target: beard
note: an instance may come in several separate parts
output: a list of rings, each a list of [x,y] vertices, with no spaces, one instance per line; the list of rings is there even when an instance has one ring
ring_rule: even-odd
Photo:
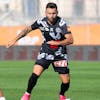
[[[54,24],[56,21],[57,16],[56,18],[48,18],[48,22],[51,22],[49,23]]]

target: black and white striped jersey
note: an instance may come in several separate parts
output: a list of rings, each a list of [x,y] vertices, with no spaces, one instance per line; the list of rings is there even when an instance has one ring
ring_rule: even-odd
[[[44,42],[47,42],[51,40],[63,40],[64,39],[64,35],[66,34],[70,34],[72,32],[69,32],[67,28],[68,28],[66,21],[64,19],[57,16],[55,23],[52,25],[49,24],[48,21],[47,17],[41,18],[35,21],[31,26],[32,30],[39,29],[41,30],[43,37]]]

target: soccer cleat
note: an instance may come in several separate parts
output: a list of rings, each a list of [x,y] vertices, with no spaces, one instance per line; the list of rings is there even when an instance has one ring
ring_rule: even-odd
[[[30,94],[25,93],[22,97],[21,100],[30,100]]]
[[[66,97],[63,95],[58,96],[60,97],[60,100],[66,100]]]
[[[69,99],[65,99],[67,98],[63,95],[61,95],[59,96],[60,100],[71,100]]]

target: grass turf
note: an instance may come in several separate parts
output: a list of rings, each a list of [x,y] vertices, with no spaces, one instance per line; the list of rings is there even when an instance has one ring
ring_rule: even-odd
[[[69,91],[65,94],[73,100],[100,100],[100,71],[100,62],[85,62],[73,61],[71,62],[70,63],[70,69],[71,81],[71,85]],[[35,62],[31,61],[0,61],[0,86],[3,90],[6,98],[8,100],[20,100],[20,98],[23,94],[24,93],[27,86],[27,82],[32,71],[33,63]],[[37,85],[32,93],[31,100],[59,100],[58,98],[58,94],[60,85],[59,74],[55,73],[53,70],[52,66],[50,66],[48,70],[45,71],[39,79]]]

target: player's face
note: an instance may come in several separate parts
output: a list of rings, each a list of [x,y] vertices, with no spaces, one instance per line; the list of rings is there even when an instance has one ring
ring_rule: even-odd
[[[47,17],[49,22],[53,23],[55,20],[57,16],[58,12],[56,8],[47,8],[46,11],[46,17]]]

